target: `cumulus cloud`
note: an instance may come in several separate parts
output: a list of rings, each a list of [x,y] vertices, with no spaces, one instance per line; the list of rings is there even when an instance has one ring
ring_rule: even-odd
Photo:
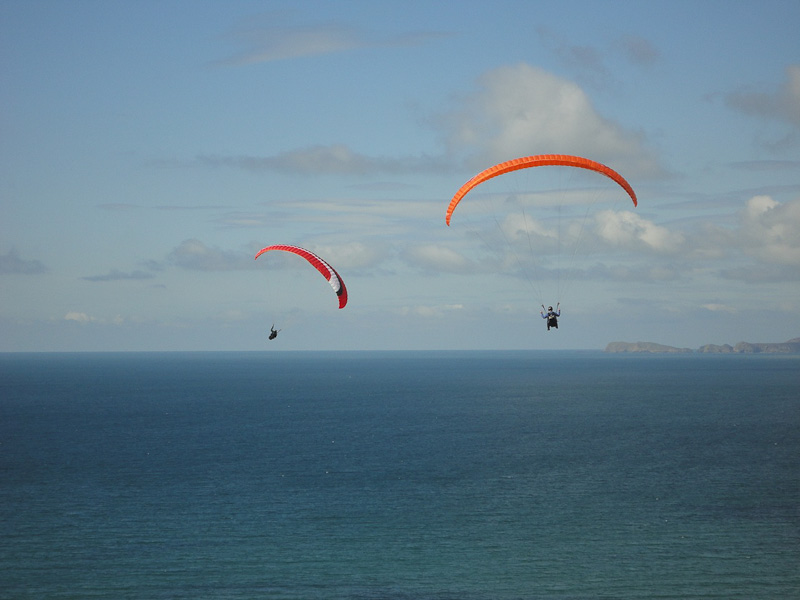
[[[532,251],[541,252],[555,251],[559,243],[559,233],[557,229],[546,225],[541,221],[521,212],[514,212],[507,215],[499,224],[502,236],[508,243],[516,245],[521,244],[529,246]]]
[[[766,263],[800,267],[800,199],[782,204],[767,196],[757,196],[750,199],[741,214],[740,238],[747,253]]]
[[[738,280],[752,283],[800,281],[800,203],[800,199],[781,203],[769,196],[759,195],[749,199],[744,206],[735,216],[734,222],[729,226],[707,224],[702,230],[693,234],[687,245],[687,249],[691,248],[692,255],[700,259],[718,261],[720,265],[719,275],[725,279]],[[736,261],[735,267],[724,261]]]
[[[15,249],[11,249],[7,254],[0,255],[0,274],[14,274],[33,275],[48,272],[44,264],[37,260],[28,260],[21,258]]]
[[[656,160],[645,146],[642,134],[628,130],[598,114],[587,95],[578,85],[539,68],[525,63],[513,66],[503,66],[485,73],[478,81],[478,90],[461,101],[459,107],[439,122],[447,146],[455,155],[466,149],[472,153],[472,167],[477,168],[512,157],[543,153],[559,153],[584,155],[613,165],[625,174],[652,175],[661,172]]]
[[[656,224],[630,211],[612,211],[606,210],[599,212],[596,216],[596,232],[601,239],[615,246],[646,248],[661,253],[672,253],[680,251],[681,247],[685,240],[681,233],[671,231],[665,227]]]
[[[460,273],[468,273],[473,272],[477,269],[474,263],[459,253],[449,248],[434,244],[424,244],[413,246],[406,251],[404,257],[407,262],[417,267],[427,270],[439,272]]]

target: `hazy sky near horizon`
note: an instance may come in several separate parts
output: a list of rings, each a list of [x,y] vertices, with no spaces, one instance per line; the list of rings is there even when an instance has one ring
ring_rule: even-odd
[[[594,349],[615,340],[655,342],[689,348],[707,343],[776,342],[800,336],[800,3],[794,1],[547,2],[314,1],[0,1],[0,351],[141,350]],[[447,228],[443,215],[454,192],[476,172],[502,160],[545,153],[576,154],[604,163],[623,174],[638,193],[637,209],[609,179],[591,175],[567,182],[537,168],[523,178],[498,178],[465,199]],[[350,300],[342,311],[326,281],[304,261],[276,252],[252,260],[257,250],[271,244],[295,244],[316,252],[335,267],[347,284]],[[563,312],[560,330],[547,332],[538,310],[560,299]],[[568,211],[538,200],[557,187]],[[580,252],[571,264],[573,235],[580,223]],[[283,329],[276,341],[265,340],[271,323]],[[583,213],[584,199],[603,195]]]

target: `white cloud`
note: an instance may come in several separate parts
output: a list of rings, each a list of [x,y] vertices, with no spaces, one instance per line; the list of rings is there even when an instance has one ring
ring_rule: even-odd
[[[515,213],[507,216],[502,223],[502,227],[505,234],[511,239],[519,237],[523,235],[529,235],[553,239],[557,238],[558,232],[554,229],[546,227],[543,223],[536,219],[521,213]]]
[[[83,312],[71,311],[64,316],[64,320],[69,321],[74,321],[79,323],[84,324],[91,322],[97,321],[97,319]]]
[[[743,281],[749,283],[769,283],[792,282],[800,280],[800,198],[783,203],[765,195],[752,196],[731,219],[717,219],[713,222],[707,222],[699,229],[688,234],[682,252],[697,262],[701,262],[716,271],[722,279]]]
[[[657,252],[670,254],[680,252],[685,239],[681,233],[671,231],[665,227],[657,225],[651,221],[645,219],[630,211],[612,211],[606,210],[596,214],[596,231],[600,238],[616,246],[633,247],[643,247]]]
[[[459,273],[469,273],[475,271],[475,267],[474,263],[457,252],[449,248],[433,244],[425,244],[423,245],[413,246],[406,251],[405,255],[405,259],[411,264],[424,269],[440,272]]]
[[[540,68],[524,64],[505,66],[486,72],[478,81],[479,90],[461,101],[459,108],[440,122],[447,144],[452,153],[459,154],[465,147],[473,153],[476,168],[518,156],[549,153],[579,154],[607,163],[624,173],[650,176],[661,171],[652,154],[645,148],[641,134],[628,130],[597,114],[588,96],[577,84],[559,77]]]
[[[757,196],[750,199],[742,212],[738,238],[747,253],[765,263],[800,267],[800,199],[782,204],[767,196]]]
[[[505,241],[516,246],[527,248],[538,253],[556,252],[559,244],[559,233],[557,229],[548,227],[541,221],[536,219],[525,213],[515,212],[506,216],[500,224],[502,235]]]

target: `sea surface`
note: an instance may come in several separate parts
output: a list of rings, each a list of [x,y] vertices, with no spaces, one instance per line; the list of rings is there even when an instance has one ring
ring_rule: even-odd
[[[0,354],[0,598],[399,600],[641,599],[800,599],[800,355],[635,355],[536,351],[532,352]]]

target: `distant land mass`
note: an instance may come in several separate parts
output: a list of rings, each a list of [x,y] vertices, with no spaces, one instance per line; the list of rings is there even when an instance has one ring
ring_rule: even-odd
[[[701,353],[742,354],[769,353],[800,353],[800,337],[780,343],[760,343],[740,342],[733,346],[726,344],[721,345],[707,344],[700,347],[696,352]],[[689,348],[679,348],[651,342],[624,342],[619,341],[609,343],[605,349],[607,353],[691,353],[695,351]]]
[[[639,353],[690,353],[694,351],[689,348],[679,348],[651,342],[624,342],[619,341],[610,343],[605,347],[605,352],[614,353],[636,352]]]

